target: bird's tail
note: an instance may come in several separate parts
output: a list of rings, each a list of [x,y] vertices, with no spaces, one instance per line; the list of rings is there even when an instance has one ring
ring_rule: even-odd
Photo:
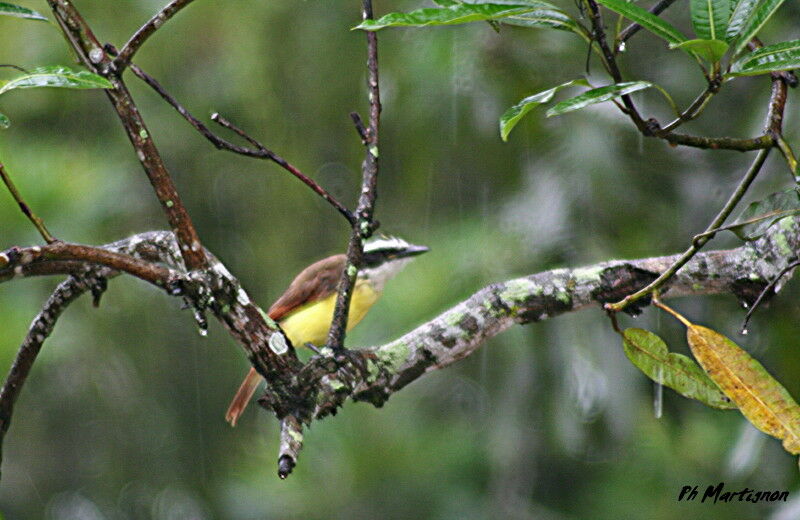
[[[250,370],[240,386],[227,411],[225,417],[232,427],[235,426],[238,419],[245,409],[260,383],[263,377],[251,366]]]

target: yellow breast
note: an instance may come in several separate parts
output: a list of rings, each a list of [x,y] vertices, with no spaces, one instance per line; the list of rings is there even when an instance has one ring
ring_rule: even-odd
[[[307,343],[311,343],[317,346],[321,346],[325,343],[333,316],[337,293],[333,294],[323,299],[303,306],[280,321],[280,325],[295,347],[300,347]],[[349,311],[347,327],[348,331],[361,321],[367,312],[378,299],[381,293],[372,289],[368,283],[359,279],[353,292]]]

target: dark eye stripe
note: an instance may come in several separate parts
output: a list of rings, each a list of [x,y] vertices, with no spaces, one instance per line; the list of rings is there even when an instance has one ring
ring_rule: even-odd
[[[384,249],[376,251],[364,253],[364,262],[365,266],[373,267],[379,265],[387,260],[397,258],[402,251],[399,249]]]

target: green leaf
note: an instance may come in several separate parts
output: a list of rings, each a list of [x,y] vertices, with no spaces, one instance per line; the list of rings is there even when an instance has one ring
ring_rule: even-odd
[[[3,15],[39,21],[48,21],[48,19],[36,11],[16,5],[3,2],[0,2],[0,15]]]
[[[690,7],[692,25],[698,39],[711,40],[721,40],[724,36],[730,19],[732,7],[731,0],[691,0]]]
[[[494,20],[517,14],[533,11],[537,8],[524,2],[513,4],[487,3],[477,4],[455,4],[448,7],[438,8],[425,8],[406,13],[390,13],[376,20],[366,20],[354,28],[373,31],[388,27],[408,26],[416,27],[460,24],[479,21]]]
[[[726,228],[735,233],[741,240],[748,241],[756,240],[765,234],[768,229],[778,221],[785,217],[800,214],[800,194],[796,188],[774,193],[763,200],[751,203],[742,213],[735,224]]]
[[[710,329],[698,325],[688,324],[687,329],[687,340],[694,356],[709,376],[717,385],[738,407],[744,416],[755,426],[762,431],[783,441],[783,448],[791,454],[800,454],[800,407],[786,389],[768,373],[762,365],[730,339]]]
[[[611,10],[639,24],[644,28],[660,37],[670,43],[676,44],[686,40],[679,30],[664,20],[642,8],[625,0],[598,0],[596,1]]]
[[[758,0],[737,0],[733,8],[731,17],[726,31],[725,38],[729,43],[738,36],[744,25],[750,15]]]
[[[746,47],[748,43],[760,30],[763,26],[772,16],[782,4],[785,0],[761,0],[758,6],[751,13],[744,23],[735,42],[734,47],[733,56],[737,55]]]
[[[500,133],[503,141],[507,141],[508,136],[511,131],[522,118],[532,109],[544,103],[550,102],[556,93],[561,89],[578,85],[589,86],[587,80],[581,78],[567,82],[544,91],[534,94],[523,99],[518,103],[507,110],[501,117],[499,122],[500,126]]]
[[[578,22],[572,17],[555,7],[550,5],[550,8],[538,8],[533,11],[503,18],[502,23],[510,25],[534,28],[549,28],[573,32],[588,42],[591,39],[587,30]]]
[[[680,49],[700,57],[711,63],[715,63],[719,62],[729,48],[728,42],[719,40],[693,39],[677,44],[671,44],[669,49]]]
[[[795,40],[764,47],[745,55],[731,65],[730,76],[739,76],[763,74],[775,71],[796,69],[794,68],[800,68],[800,40]]]
[[[30,73],[24,74],[5,83],[0,86],[0,95],[14,89],[28,88],[49,87],[79,89],[113,88],[113,86],[107,79],[87,71],[75,71],[62,66],[36,68]]]
[[[586,92],[576,97],[558,103],[547,111],[546,116],[550,117],[581,109],[587,106],[611,100],[627,94],[652,87],[652,83],[644,81],[638,81],[634,82],[626,82],[593,89]]]
[[[11,123],[8,117],[1,113],[0,114],[0,128],[3,129],[7,129],[10,125]]]
[[[626,355],[631,362],[652,380],[674,390],[685,397],[697,400],[711,407],[723,409],[735,409],[736,405],[722,393],[718,387],[692,359],[681,354],[669,352],[667,346],[662,339],[653,333],[642,329],[630,328],[623,331],[623,344]]]

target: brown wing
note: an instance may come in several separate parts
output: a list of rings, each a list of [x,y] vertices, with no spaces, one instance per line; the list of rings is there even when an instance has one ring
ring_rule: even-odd
[[[268,314],[273,320],[279,321],[300,306],[326,297],[336,290],[336,286],[346,262],[346,256],[341,254],[329,257],[312,264],[301,272],[292,282],[287,290],[269,309]],[[263,379],[252,367],[237,392],[226,413],[226,420],[234,426]]]
[[[328,257],[312,264],[297,275],[283,295],[269,308],[268,315],[274,320],[279,321],[297,308],[308,303],[325,298],[336,290],[337,284],[346,263],[346,257],[343,253]]]

